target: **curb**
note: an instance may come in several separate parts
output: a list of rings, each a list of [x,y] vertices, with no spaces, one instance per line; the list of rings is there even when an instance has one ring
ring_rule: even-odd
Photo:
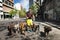
[[[46,23],[47,24],[60,30],[60,26],[57,25],[53,25]]]
[[[40,24],[48,26],[51,26],[55,28],[60,30],[60,26],[56,25],[51,25],[52,23],[51,24],[40,22]]]

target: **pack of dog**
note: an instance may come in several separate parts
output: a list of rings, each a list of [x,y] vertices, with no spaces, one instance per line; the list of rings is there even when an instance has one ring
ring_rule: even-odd
[[[16,33],[17,30],[19,32],[17,33],[25,34],[25,31],[29,31],[27,30],[29,29],[27,24],[25,23],[27,22],[20,22],[17,24],[16,24],[12,22],[10,23],[9,24],[8,28],[9,34],[12,34],[12,32]],[[39,30],[39,25],[37,25],[33,24],[31,28],[32,31],[35,32],[37,31],[35,30]]]

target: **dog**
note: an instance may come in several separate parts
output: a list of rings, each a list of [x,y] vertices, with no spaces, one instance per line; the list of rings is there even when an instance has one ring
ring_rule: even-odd
[[[47,36],[51,30],[52,32],[52,28],[48,26],[45,26],[44,28],[44,32]]]
[[[35,32],[38,30],[39,32],[39,25],[37,25],[33,24],[32,30]]]
[[[25,22],[21,22],[20,21],[19,26],[20,33],[25,35],[25,32],[26,28],[25,27],[26,23]]]
[[[14,29],[14,23],[13,22],[9,23],[9,24],[7,28],[9,33],[8,34],[8,35],[12,35],[12,32],[16,33],[16,31]]]

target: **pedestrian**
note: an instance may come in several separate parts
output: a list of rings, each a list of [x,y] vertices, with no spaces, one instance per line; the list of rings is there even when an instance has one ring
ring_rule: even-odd
[[[29,11],[27,13],[26,18],[31,19],[33,18],[33,13],[31,9],[29,9]]]
[[[34,25],[33,24],[33,20],[32,22],[33,16],[33,14],[31,9],[28,10],[30,11],[28,11],[26,16],[27,20],[26,21],[28,26]]]

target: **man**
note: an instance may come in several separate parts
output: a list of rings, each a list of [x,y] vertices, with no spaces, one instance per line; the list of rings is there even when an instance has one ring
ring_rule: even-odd
[[[33,25],[33,20],[32,22],[33,17],[32,10],[30,8],[29,11],[28,11],[26,16],[27,20],[27,25],[29,26]]]
[[[28,19],[32,19],[33,18],[33,14],[31,9],[28,10],[30,11],[28,11],[26,16]]]

